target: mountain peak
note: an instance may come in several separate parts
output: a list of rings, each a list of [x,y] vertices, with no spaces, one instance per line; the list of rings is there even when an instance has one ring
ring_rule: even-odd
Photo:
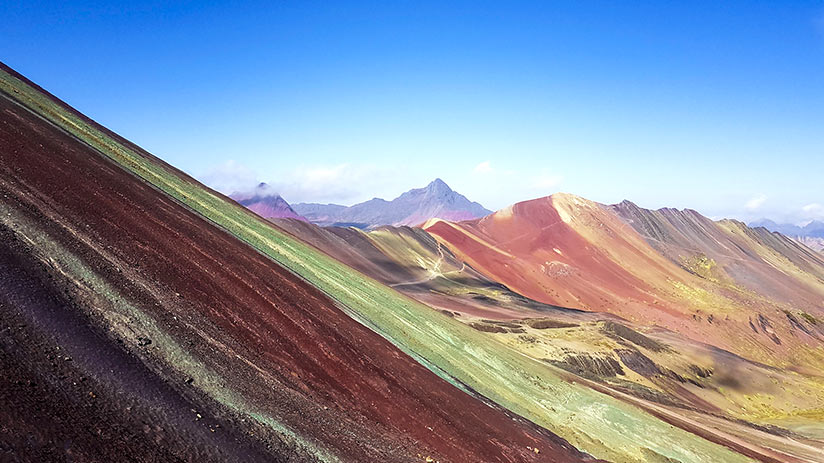
[[[368,227],[383,225],[418,225],[433,217],[454,221],[466,220],[481,217],[491,213],[478,203],[469,201],[467,198],[451,189],[442,179],[436,178],[423,188],[412,189],[389,201],[377,198],[348,207],[342,207],[336,210],[324,210],[322,214],[317,214],[316,207],[312,209],[307,205],[297,204],[295,210],[319,224],[333,224],[337,223],[358,224]]]
[[[429,192],[444,193],[450,193],[454,191],[440,178],[436,178],[436,179],[429,183],[424,189]]]
[[[275,192],[265,183],[261,182],[253,191],[246,193],[234,193],[229,196],[238,203],[265,218],[292,218],[306,221],[306,219],[297,213],[292,208],[280,195]]]
[[[442,179],[438,178],[437,178],[428,184],[428,188],[449,188],[449,187]]]

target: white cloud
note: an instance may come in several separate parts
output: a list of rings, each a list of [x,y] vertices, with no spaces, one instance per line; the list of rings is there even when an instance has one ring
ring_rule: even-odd
[[[341,164],[332,166],[321,166],[299,167],[292,173],[293,182],[299,184],[304,188],[308,190],[316,190],[328,188],[340,183],[354,172],[349,164]]]
[[[397,186],[407,173],[403,166],[381,167],[363,164],[305,165],[292,166],[287,169],[267,170],[253,170],[232,160],[230,160],[213,168],[205,174],[197,176],[202,182],[226,194],[252,192],[261,181],[267,183],[267,192],[281,194],[289,203],[310,202],[349,204],[377,196],[392,194]]]
[[[812,203],[806,205],[802,207],[802,210],[807,213],[810,213],[821,212],[824,208],[821,204],[816,203]]]
[[[753,211],[757,210],[762,207],[767,200],[767,195],[760,194],[752,198],[745,203],[744,207],[749,211]]]
[[[824,219],[824,205],[817,203],[811,203],[802,207],[802,214],[803,218],[807,220],[816,219]]]
[[[473,169],[473,173],[478,174],[487,174],[493,172],[493,168],[491,166],[491,162],[489,161],[485,161],[480,163]]]
[[[251,169],[233,160],[229,160],[216,166],[202,175],[198,176],[199,180],[212,188],[226,194],[243,191],[248,191],[255,187],[260,181],[256,173]]]
[[[345,202],[358,195],[363,184],[374,171],[372,167],[368,166],[345,164],[332,165],[299,166],[283,175],[279,175],[272,183],[276,186],[287,201],[302,202]]]
[[[546,172],[544,172],[534,177],[533,177],[531,185],[533,189],[549,194],[562,183],[563,177],[559,175]]]

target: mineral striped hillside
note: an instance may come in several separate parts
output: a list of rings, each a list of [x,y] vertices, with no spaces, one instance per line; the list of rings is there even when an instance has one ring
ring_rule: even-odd
[[[136,154],[134,159],[197,189],[195,182],[91,122],[4,68],[0,101],[0,232],[3,236],[0,257],[0,314],[2,318],[0,439],[5,457],[27,461],[116,461],[127,455],[135,461],[421,461],[427,458],[443,461],[581,461],[590,459],[553,434],[445,381],[341,310],[326,294],[100,152],[102,146]],[[90,130],[81,136],[45,119],[60,114],[70,124]],[[37,98],[37,107],[20,104],[20,91]],[[226,208],[234,207],[225,198],[215,197]],[[252,217],[235,206],[242,217]]]
[[[456,223],[436,221],[423,228],[325,229],[297,220],[266,220],[89,119],[3,65],[0,71],[0,296],[0,365],[0,448],[5,459],[24,461],[150,461],[669,462],[822,461],[814,423],[821,409],[820,376],[814,376],[820,313],[808,307],[791,330],[773,314],[763,324],[757,315],[786,302],[760,299],[747,289],[713,290],[727,287],[654,248],[622,218],[605,207],[567,196],[516,206],[480,220]],[[767,243],[759,256],[799,278],[808,278],[813,260],[779,260],[779,243]],[[762,305],[716,314],[704,294],[738,304],[751,301]],[[736,345],[728,333],[745,327],[743,316],[756,317],[754,332]],[[774,421],[753,419],[758,413],[775,414]],[[781,348],[761,351],[778,337]],[[768,388],[787,387],[794,392],[782,395]],[[804,344],[793,328],[814,339]]]

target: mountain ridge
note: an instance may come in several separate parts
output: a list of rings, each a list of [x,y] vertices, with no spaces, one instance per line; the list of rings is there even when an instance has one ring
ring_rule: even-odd
[[[479,203],[468,200],[465,196],[452,190],[443,180],[437,178],[424,187],[408,190],[392,200],[386,200],[378,197],[350,206],[345,206],[334,204],[298,203],[293,205],[293,209],[313,223],[324,226],[329,225],[353,225],[359,228],[372,228],[383,225],[408,226],[420,225],[427,220],[435,217],[450,220],[462,220],[478,218],[492,213]]]
[[[805,237],[824,238],[824,221],[817,220],[813,220],[802,226],[789,223],[778,223],[770,219],[763,218],[747,224],[751,227],[763,227],[771,231],[779,232],[790,237]]]
[[[750,227],[762,227],[773,232],[778,232],[793,239],[818,252],[824,253],[824,222],[819,220],[813,220],[803,226],[787,223],[778,223],[767,218],[748,223]]]
[[[804,318],[815,320],[824,314],[824,259],[818,254],[780,234],[747,227],[740,221],[713,221],[692,210],[662,209],[654,211],[639,207],[628,201],[613,205],[603,205],[574,195],[562,193],[514,204],[483,218],[457,223],[433,220],[425,227],[455,254],[484,275],[525,296],[544,303],[612,313],[625,318],[672,329],[696,340],[714,335],[716,345],[752,359],[776,365],[804,364],[810,369],[820,356],[814,346],[820,343],[817,324],[795,323]],[[754,325],[763,320],[763,329]],[[716,321],[723,315],[726,323]]]

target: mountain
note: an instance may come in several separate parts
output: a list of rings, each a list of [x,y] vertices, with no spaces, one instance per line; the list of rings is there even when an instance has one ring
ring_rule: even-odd
[[[812,237],[799,236],[792,238],[797,241],[814,250],[824,254],[824,238]]]
[[[136,461],[399,461],[481,461],[495,463],[614,461],[746,462],[752,459],[787,462],[785,448],[816,448],[805,435],[772,433],[721,417],[700,415],[659,398],[652,386],[640,389],[647,399],[628,396],[622,379],[599,384],[543,359],[542,350],[553,346],[538,340],[539,331],[551,330],[561,336],[575,328],[542,321],[530,327],[523,323],[469,326],[350,267],[87,118],[5,66],[0,66],[0,309],[0,423],[0,447],[16,461],[118,461],[125,455]],[[623,355],[634,369],[657,375],[637,349],[660,348],[629,330],[581,319],[591,341]],[[393,260],[440,255],[441,246],[417,230],[374,241],[399,249],[384,254]],[[504,335],[534,347],[530,354],[510,347]],[[820,408],[815,394],[805,394],[804,410]],[[769,378],[773,384],[796,386],[783,378]],[[408,275],[422,274],[414,260]],[[561,346],[576,343],[558,338]],[[459,263],[455,253],[447,265]],[[725,378],[725,388],[737,387]]]
[[[229,197],[246,207],[262,217],[269,219],[274,218],[290,218],[307,221],[307,219],[295,212],[291,206],[279,195],[270,191],[270,189],[266,183],[260,183],[253,191],[245,193],[234,193]]]
[[[433,218],[422,227],[449,249],[450,253],[487,278],[538,302],[620,317],[586,322],[565,319],[546,323],[555,329],[529,330],[530,323],[487,324],[483,329],[525,355],[552,363],[635,397],[660,403],[685,403],[687,408],[707,413],[698,420],[719,431],[732,429],[713,417],[784,429],[810,437],[805,428],[824,418],[816,409],[824,404],[824,384],[819,371],[824,358],[824,257],[782,235],[729,220],[715,222],[692,210],[645,210],[628,201],[610,207],[568,194],[560,194],[518,203],[480,219],[453,223]],[[819,458],[784,441],[780,448],[802,459],[775,456],[770,461],[815,461]],[[740,429],[733,434],[755,446],[775,439]],[[606,347],[620,337],[619,346]],[[632,345],[637,353],[624,350]]]
[[[771,231],[776,231],[788,236],[810,248],[819,252],[824,253],[824,222],[818,220],[814,220],[803,226],[788,224],[778,224],[766,219],[764,219],[753,223],[749,226],[763,227]]]
[[[816,220],[814,220],[809,223],[803,227],[801,236],[808,237],[824,238],[824,222]]]
[[[456,255],[484,275],[521,294],[544,303],[610,313],[648,325],[664,327],[696,341],[712,339],[712,344],[751,360],[777,366],[813,370],[824,360],[822,351],[824,335],[818,322],[824,315],[824,258],[785,237],[733,221],[713,222],[694,211],[667,209],[651,212],[628,202],[609,207],[568,194],[557,194],[549,197],[523,202],[477,220],[454,223],[432,219],[424,228],[437,237]]]
[[[703,277],[732,284],[793,306],[814,310],[820,306],[820,287],[798,276],[806,275],[814,281],[824,280],[824,259],[819,255],[810,252],[782,234],[772,233],[763,228],[751,228],[738,221],[730,220],[713,221],[692,210],[680,210],[669,208],[654,210],[643,209],[628,201],[610,207],[647,240],[650,245],[666,256],[673,262]],[[706,259],[713,262],[713,269],[702,270],[695,259]]]
[[[648,326],[644,311],[639,312],[635,320],[595,311],[590,312],[541,303],[523,296],[478,271],[438,241],[437,237],[420,228],[384,226],[368,231],[347,227],[324,227],[289,219],[276,219],[276,225],[333,257],[417,300],[529,357],[554,365],[575,375],[576,381],[595,381],[608,392],[619,390],[631,397],[641,407],[655,413],[655,404],[676,404],[704,422],[714,423],[708,428],[732,432],[755,447],[764,442],[791,452],[805,452],[790,442],[765,434],[753,434],[752,426],[776,425],[762,411],[768,409],[776,416],[810,412],[824,401],[823,385],[813,376],[791,373],[750,360],[718,347],[714,337],[691,339],[660,326]],[[713,223],[694,211],[667,210],[645,212],[688,217],[677,228],[688,230],[700,223]],[[747,388],[730,387],[732,374]],[[734,425],[714,422],[720,415],[738,424]],[[810,420],[800,419],[796,424],[811,425]],[[637,207],[626,201],[621,207]],[[683,419],[677,412],[670,418]],[[798,324],[808,330],[812,326]],[[778,461],[788,460],[784,455]]]
[[[763,219],[750,223],[749,226],[754,228],[761,227],[774,232],[778,232],[795,240],[819,252],[824,252],[824,222],[818,220],[814,220],[802,226],[791,224],[780,224],[768,219]]]
[[[456,221],[471,219],[481,217],[491,212],[476,202],[471,202],[464,196],[454,191],[439,178],[423,188],[409,190],[391,201],[377,198],[348,207],[330,204],[300,203],[294,205],[294,210],[314,223],[325,226],[339,224],[353,225],[359,228],[371,228],[382,225],[419,225],[431,218],[439,218]]]
[[[273,223],[338,260],[412,297],[452,315],[502,320],[553,315],[563,318],[581,312],[531,301],[509,290],[501,284],[487,278],[457,258],[431,235],[422,229],[405,226],[383,226],[367,231],[352,227],[320,226],[291,219],[275,219]]]
[[[784,223],[780,224],[768,219],[763,219],[751,222],[747,226],[754,228],[763,227],[771,231],[778,232],[788,237],[800,236],[803,232],[803,227],[794,224]]]
[[[332,204],[300,203],[293,206],[302,212],[300,213],[305,217],[310,217],[312,222],[320,224],[331,224],[335,222],[334,217],[347,207],[342,205]]]
[[[412,357],[411,341],[379,314],[379,309],[404,317],[398,307],[418,316],[403,321],[405,327],[433,323],[457,342],[465,335],[453,322],[424,306],[416,305],[277,229],[272,224],[89,119],[0,64],[0,338],[0,449],[14,461],[121,461],[183,461],[398,462],[445,461],[532,462],[539,447],[542,456],[556,461],[577,462],[590,459],[546,428],[517,417],[504,405],[496,405],[480,395],[514,373],[498,374],[462,355],[472,368],[485,371],[484,382],[477,382],[426,349],[449,348],[422,333]],[[466,340],[491,358],[486,340]],[[431,359],[432,369],[415,359]]]

